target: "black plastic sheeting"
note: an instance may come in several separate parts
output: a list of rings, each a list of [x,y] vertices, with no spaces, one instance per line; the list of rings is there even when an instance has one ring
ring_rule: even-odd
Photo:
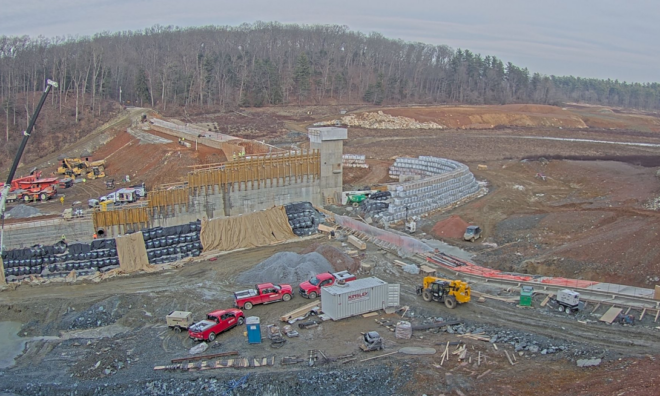
[[[203,249],[200,239],[201,223],[201,219],[197,221],[182,225],[166,227],[158,227],[142,230],[148,257],[150,264],[163,264],[173,262],[181,259],[185,257],[196,257],[200,255]]]
[[[318,225],[323,221],[323,217],[313,206],[310,202],[301,202],[297,203],[292,203],[284,206],[290,226],[292,227],[293,233],[299,236],[306,236],[318,233]]]
[[[96,271],[104,272],[108,270],[119,266],[115,239],[100,239],[87,243],[74,243],[67,245],[63,240],[53,245],[35,245],[29,248],[16,249],[3,252],[2,256],[5,269],[5,275],[8,281],[19,280],[28,275],[40,275],[44,277],[65,276],[72,271],[76,271],[78,275],[90,274]]]
[[[388,191],[384,191],[382,192],[377,192],[370,195],[367,199],[363,201],[359,204],[359,208],[364,214],[368,216],[372,216],[387,210],[389,207],[389,203],[385,202],[391,197],[391,193]]]

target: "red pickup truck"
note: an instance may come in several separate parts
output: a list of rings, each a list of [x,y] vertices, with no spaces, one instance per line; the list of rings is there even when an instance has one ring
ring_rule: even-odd
[[[258,284],[254,289],[250,289],[239,291],[234,293],[235,301],[235,306],[238,308],[249,310],[255,305],[281,301],[290,301],[293,296],[292,286],[286,284],[280,285],[275,285],[271,283],[265,283],[263,284]]]
[[[330,286],[339,280],[346,282],[356,280],[356,277],[347,271],[341,271],[336,273],[324,273],[313,276],[310,280],[304,282],[299,285],[300,289],[299,291],[301,296],[312,299],[316,298],[320,293],[321,287]]]
[[[206,340],[210,341],[214,341],[217,335],[236,326],[243,324],[245,320],[243,312],[238,309],[231,308],[231,309],[213,311],[207,315],[207,319],[196,323],[189,327],[189,335],[191,339],[202,341]]]

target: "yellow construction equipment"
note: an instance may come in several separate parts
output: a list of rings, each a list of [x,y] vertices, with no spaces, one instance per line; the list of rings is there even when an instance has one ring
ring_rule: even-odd
[[[91,162],[87,164],[88,166],[87,178],[90,179],[105,178],[105,160],[99,160],[97,161]]]
[[[471,291],[469,286],[466,282],[459,280],[452,280],[429,276],[423,279],[423,285],[417,287],[417,295],[421,294],[423,299],[428,302],[433,301],[443,302],[448,308],[453,309],[459,304],[470,302]]]
[[[57,171],[59,174],[66,175],[73,178],[82,175],[87,167],[87,163],[79,158],[63,158],[62,161],[61,166],[59,166]]]
[[[80,158],[64,158],[57,171],[60,174],[66,175],[73,178],[83,176],[89,179],[105,178],[105,160],[101,160],[92,162],[89,162]]]

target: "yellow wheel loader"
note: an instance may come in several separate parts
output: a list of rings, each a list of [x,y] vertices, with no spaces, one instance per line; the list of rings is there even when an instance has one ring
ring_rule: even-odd
[[[423,280],[423,285],[417,287],[417,294],[422,296],[423,299],[428,302],[433,301],[437,301],[445,304],[448,308],[453,309],[459,304],[463,304],[470,301],[471,291],[469,286],[466,282],[459,280],[452,280],[435,277],[425,277]]]

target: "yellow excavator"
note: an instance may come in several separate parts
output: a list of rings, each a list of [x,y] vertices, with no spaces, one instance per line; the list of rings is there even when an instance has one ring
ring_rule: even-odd
[[[429,276],[423,279],[423,285],[417,287],[417,294],[422,296],[423,299],[428,302],[433,301],[444,303],[448,308],[453,309],[459,304],[463,304],[469,302],[471,297],[471,290],[467,282],[459,280],[452,280]]]
[[[82,159],[78,158],[63,158],[61,164],[57,169],[58,174],[66,175],[73,178],[77,177],[83,174],[86,168],[87,168],[87,164]]]
[[[66,175],[73,178],[83,176],[89,179],[105,178],[105,160],[100,160],[92,162],[89,162],[80,158],[64,158],[61,163],[57,171],[59,174]]]

